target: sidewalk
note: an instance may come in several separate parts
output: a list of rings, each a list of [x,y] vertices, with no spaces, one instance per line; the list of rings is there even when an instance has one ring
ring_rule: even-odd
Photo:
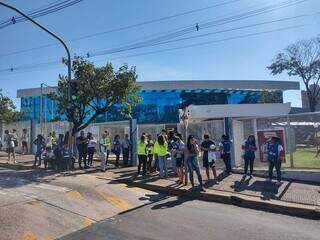
[[[251,179],[247,178],[242,182],[242,174],[233,174],[229,176],[224,176],[220,171],[218,179],[220,184],[216,184],[212,181],[205,183],[206,192],[190,191],[191,185],[185,186],[177,184],[177,178],[171,175],[166,179],[161,179],[153,173],[145,178],[139,177],[135,179],[136,171],[136,167],[132,167],[116,169],[111,165],[107,172],[102,173],[99,168],[100,162],[94,161],[94,166],[86,170],[79,170],[76,162],[76,170],[71,171],[70,174],[91,174],[101,179],[108,178],[112,178],[114,183],[119,182],[153,191],[169,194],[189,197],[209,201],[219,202],[273,212],[315,219],[320,219],[320,184],[297,181],[284,181],[280,187],[276,186],[275,181],[271,182],[267,182],[265,178],[256,176]],[[7,159],[4,153],[0,151],[0,167],[4,167],[19,170],[32,169],[33,159],[33,155],[17,155],[18,164],[7,164]],[[205,172],[202,171],[203,180],[206,180]],[[194,176],[196,185],[198,184],[196,176]]]
[[[219,202],[273,212],[309,218],[316,219],[320,219],[320,186],[291,181],[284,181],[280,187],[276,186],[275,181],[271,182],[267,182],[265,178],[257,177],[250,178],[248,177],[242,182],[242,174],[233,174],[229,176],[225,176],[220,172],[219,177],[220,182],[216,184],[212,181],[205,183],[206,192],[192,191],[191,185],[185,186],[177,184],[177,178],[172,176],[165,179],[160,179],[155,175],[151,175],[145,178],[132,178],[127,171],[122,177],[119,171],[116,181],[123,181],[130,185],[164,193],[195,198],[203,200]],[[206,179],[204,170],[202,172],[203,180]]]

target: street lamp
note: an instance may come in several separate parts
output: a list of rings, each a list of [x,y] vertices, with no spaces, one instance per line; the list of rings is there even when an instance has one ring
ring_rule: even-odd
[[[18,13],[40,28],[59,41],[63,46],[67,54],[68,62],[67,61],[68,73],[68,95],[69,101],[71,98],[71,57],[70,52],[67,46],[63,40],[58,36],[52,32],[24,13],[18,9],[8,4],[4,3],[0,1],[0,5],[1,5],[14,11]],[[72,125],[70,122],[69,127],[69,146],[71,150],[71,142],[72,136],[71,138],[72,132]]]
[[[188,132],[189,116],[190,115],[189,112],[188,107],[184,107],[184,109],[182,111],[181,119],[183,123],[185,131],[185,141],[187,141],[188,137]],[[188,165],[186,160],[186,158],[184,162],[185,168],[185,185],[189,184],[188,183]]]

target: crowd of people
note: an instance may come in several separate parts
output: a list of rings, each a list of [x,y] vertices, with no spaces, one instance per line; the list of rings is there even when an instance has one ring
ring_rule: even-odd
[[[189,135],[185,143],[181,134],[163,129],[154,140],[151,134],[142,133],[137,143],[137,152],[138,164],[137,175],[147,176],[150,173],[158,173],[160,178],[168,178],[168,162],[174,173],[178,178],[179,184],[183,184],[186,174],[194,188],[194,172],[198,179],[200,190],[204,191],[200,162],[201,157],[208,182],[211,179],[210,174],[212,171],[213,179],[218,184],[216,165],[216,161],[221,158],[224,162],[226,175],[231,174],[231,156],[232,142],[227,135],[222,135],[221,140],[218,145],[212,140],[208,134],[204,135],[200,145],[193,135]],[[101,171],[106,171],[109,157],[112,152],[115,156],[115,168],[120,167],[120,157],[122,153],[123,167],[128,166],[132,144],[127,133],[122,140],[119,135],[115,135],[112,140],[108,131],[104,131],[100,139],[96,139],[92,133],[81,131],[79,136],[76,138],[77,158],[80,169],[92,167],[96,152],[101,160]],[[43,160],[45,168],[49,167],[55,169],[73,169],[76,161],[68,146],[69,134],[60,134],[57,136],[55,132],[50,132],[47,137],[39,134],[36,139],[32,142],[35,146],[35,152],[34,167],[41,166]],[[11,156],[16,164],[15,149],[21,144],[21,154],[27,154],[29,151],[29,135],[27,130],[23,129],[21,137],[18,136],[17,132],[14,128],[11,133],[6,129],[3,141],[3,144],[0,138],[0,147],[4,148],[8,155],[8,163],[11,163]],[[283,153],[283,148],[278,137],[271,137],[262,150],[268,155],[269,169],[269,181],[273,176],[273,169],[276,169],[278,183],[281,183],[281,165]],[[255,154],[258,149],[254,135],[250,135],[242,144],[244,164],[244,180],[247,176],[252,177],[255,158]]]

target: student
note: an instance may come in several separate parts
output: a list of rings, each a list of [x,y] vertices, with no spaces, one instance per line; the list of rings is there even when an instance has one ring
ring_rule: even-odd
[[[107,162],[109,154],[109,150],[108,146],[110,146],[106,144],[106,139],[107,135],[106,132],[105,132],[100,139],[99,144],[100,153],[101,157],[101,171],[104,172],[106,171]]]
[[[56,135],[56,133],[54,130],[52,133],[51,140],[51,144],[53,151],[55,149],[58,143],[58,139]]]
[[[4,143],[5,146],[6,150],[6,151],[8,155],[8,159],[7,163],[10,163],[11,161],[11,155],[13,158],[14,163],[17,163],[15,155],[15,148],[14,150],[15,143],[14,143],[12,135],[10,134],[8,130],[5,130],[4,141],[3,139]]]
[[[45,148],[45,141],[42,135],[40,133],[35,140],[33,141],[33,144],[37,145],[36,146],[36,151],[35,158],[33,166],[35,167],[37,166],[41,166],[42,154]],[[39,161],[38,165],[37,162],[37,161]]]
[[[49,146],[48,145],[45,149],[44,154],[43,152],[43,156],[45,168],[46,170],[48,166],[48,162],[50,164],[49,167],[55,169],[55,156],[53,151],[51,147]]]
[[[141,171],[141,165],[142,167],[142,176],[146,176],[147,166],[147,146],[146,139],[145,135],[141,135],[140,139],[137,146],[138,162],[139,160],[138,167],[138,171],[137,173],[138,177]]]
[[[115,167],[118,168],[119,166],[119,162],[121,151],[121,146],[120,137],[118,134],[114,137],[113,146],[113,152],[116,156],[116,160]]]
[[[215,156],[215,142],[211,140],[209,135],[205,133],[203,142],[201,144],[201,149],[203,153],[203,166],[206,170],[207,180],[210,181],[210,173],[209,168],[211,168],[215,181],[217,177],[217,175],[215,167],[215,159],[211,156]],[[210,159],[209,160],[209,155],[210,155]],[[209,153],[210,151],[210,154]]]
[[[153,159],[154,151],[154,142],[153,142],[151,134],[148,134],[147,137],[147,159],[148,157],[147,169],[150,173],[151,172],[151,168]]]
[[[272,181],[273,174],[273,170],[274,168],[276,169],[277,179],[277,185],[281,185],[281,171],[282,155],[284,150],[282,145],[281,144],[280,138],[276,137],[272,137],[269,143],[267,143],[267,150],[269,166],[269,181]]]
[[[159,145],[158,141],[155,141],[153,150],[154,154],[155,163],[154,166],[154,170],[153,168],[154,172],[160,171],[159,170],[159,159],[158,155],[159,149]],[[159,136],[160,135],[157,135],[157,140]]]
[[[88,150],[87,148],[88,154],[88,161],[87,165],[90,166],[94,165],[93,164],[93,160],[94,154],[96,150],[97,141],[96,140],[93,136],[93,135],[90,131],[87,136],[88,140]]]
[[[176,172],[178,176],[179,180],[179,184],[183,184],[183,178],[184,174],[183,170],[184,164],[184,149],[185,145],[184,143],[179,136],[180,135],[176,135],[175,138],[175,142],[173,146],[174,151],[175,151],[176,167]]]
[[[194,189],[194,182],[193,171],[197,171],[196,172],[200,186],[200,191],[205,192],[205,190],[203,186],[202,178],[200,170],[200,166],[198,157],[200,150],[198,144],[197,144],[193,135],[189,135],[187,143],[187,153],[188,155],[187,160],[189,175],[190,181],[192,185],[192,189]]]
[[[244,168],[244,178],[246,177],[248,169],[248,166],[250,166],[250,175],[248,176],[252,177],[253,172],[253,168],[255,157],[255,152],[257,149],[256,145],[256,141],[254,135],[249,135],[247,140],[242,144],[242,149],[244,150],[244,154],[243,155],[245,163]]]
[[[167,164],[168,144],[163,134],[158,137],[158,144],[157,148],[158,153],[159,165],[160,175],[159,173],[160,178],[166,178],[168,174],[167,169]]]
[[[20,139],[22,147],[22,153],[23,155],[28,154],[28,146],[29,136],[27,132],[27,129],[23,129],[23,131]]]
[[[18,141],[19,137],[18,136],[17,131],[18,130],[14,129],[12,131],[12,139],[14,143],[14,148],[18,147],[19,143]]]
[[[84,131],[82,131],[81,130],[80,135],[76,140],[76,142],[79,158],[78,156],[79,168],[82,169],[82,164],[81,166],[82,160],[85,168],[88,168],[87,161],[86,163],[87,153],[88,143],[89,141],[87,137],[85,135]]]
[[[128,166],[129,156],[130,156],[131,142],[130,142],[128,134],[125,134],[125,136],[121,144],[122,148],[123,162],[124,167],[127,167]]]
[[[170,153],[171,162],[172,170],[175,174],[176,172],[176,160],[175,153],[173,152],[176,152],[171,150],[173,150],[173,146],[175,142],[175,135],[174,131],[170,130],[172,131],[169,131],[168,142],[168,150]]]
[[[224,134],[223,136],[222,134],[222,140],[219,144],[221,154],[221,158],[222,158],[225,164],[226,170],[225,168],[225,173],[228,175],[230,175],[232,170],[231,167],[231,144],[232,144],[229,138],[229,136]]]

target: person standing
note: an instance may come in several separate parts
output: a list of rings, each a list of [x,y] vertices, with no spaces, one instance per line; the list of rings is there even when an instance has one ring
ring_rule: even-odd
[[[153,171],[155,172],[159,171],[159,159],[158,155],[159,151],[159,145],[158,141],[155,141],[153,150],[154,154],[155,163],[154,166]],[[159,136],[158,134],[157,139]]]
[[[120,137],[118,134],[114,137],[113,146],[113,151],[116,156],[116,160],[115,165],[116,168],[119,168],[119,162],[121,151],[121,146]]]
[[[93,136],[93,135],[90,131],[87,136],[88,140],[88,150],[87,148],[88,154],[88,161],[87,165],[90,166],[94,165],[93,164],[93,160],[94,154],[96,150],[97,141],[96,140]]]
[[[3,140],[5,145],[6,151],[8,155],[8,163],[12,162],[11,161],[11,155],[13,158],[14,163],[18,163],[16,161],[15,152],[15,148],[14,150],[15,143],[14,143],[12,135],[10,134],[8,130],[5,130],[4,140]]]
[[[28,148],[29,136],[27,130],[28,129],[23,129],[23,131],[20,139],[22,147],[22,154],[24,155],[28,154]]]
[[[159,165],[160,174],[159,174],[161,178],[166,178],[168,174],[167,167],[167,161],[168,147],[168,143],[163,135],[160,135],[158,138],[158,150],[157,148],[158,153]]]
[[[272,137],[269,143],[267,143],[267,150],[269,166],[269,181],[272,181],[273,174],[273,170],[274,168],[276,169],[277,179],[277,185],[281,185],[281,165],[284,152],[283,146],[281,144],[280,138],[276,137]]]
[[[185,147],[184,143],[179,136],[178,134],[175,138],[175,142],[173,146],[173,149],[175,149],[176,167],[176,172],[178,176],[179,180],[179,184],[183,184],[183,180],[184,174],[183,170],[184,164],[184,147]]]
[[[194,189],[194,181],[193,172],[196,171],[200,187],[200,191],[205,192],[205,190],[203,186],[202,178],[200,170],[200,166],[198,157],[200,152],[199,146],[198,145],[193,135],[189,135],[187,143],[187,161],[189,174],[189,178],[192,185],[192,189]]]
[[[230,175],[232,171],[231,166],[231,144],[232,144],[229,138],[229,136],[224,134],[223,136],[222,134],[222,139],[220,143],[219,144],[221,154],[221,158],[223,159],[226,169],[225,168],[225,173],[228,175]]]
[[[45,148],[45,141],[44,137],[40,134],[38,136],[37,134],[37,138],[33,141],[34,142],[32,143],[36,145],[36,151],[35,158],[33,166],[35,167],[37,166],[41,166],[42,156],[42,154]],[[38,165],[37,163],[38,161]]]
[[[212,154],[211,151],[214,155],[215,147],[215,142],[212,140],[211,140],[209,135],[205,133],[203,142],[201,144],[201,149],[203,153],[203,157],[202,155],[203,161],[203,166],[206,170],[207,180],[210,181],[210,173],[209,168],[211,168],[215,181],[217,177],[217,175],[215,167],[215,159],[212,159],[211,154]],[[210,155],[209,153],[210,152]]]
[[[255,157],[255,152],[257,149],[256,145],[256,141],[254,135],[249,135],[246,141],[242,144],[242,148],[244,152],[243,157],[245,162],[244,167],[244,175],[243,177],[245,178],[247,174],[248,168],[250,165],[250,172],[249,176],[252,177],[253,172],[253,168]]]
[[[175,150],[173,148],[175,141],[175,136],[174,131],[169,131],[168,142],[168,150],[170,153],[170,157],[171,161],[172,171],[173,171],[175,175],[176,173],[176,161]]]
[[[123,162],[124,167],[127,167],[128,165],[130,153],[131,146],[131,142],[130,142],[128,134],[125,134],[125,136],[121,144],[122,148]]]
[[[141,170],[141,166],[142,168],[142,176],[146,176],[147,166],[147,146],[146,139],[145,135],[141,135],[140,139],[137,146],[138,162],[139,160],[138,166],[138,170],[137,174],[139,177]]]
[[[154,142],[153,142],[151,134],[148,134],[147,137],[147,147],[146,145],[147,151],[147,159],[148,157],[147,169],[150,173],[151,171],[153,158],[154,152]]]
[[[101,171],[104,172],[106,171],[107,162],[109,154],[109,148],[107,148],[106,141],[107,140],[105,140],[107,136],[106,131],[101,137],[99,142],[99,146],[101,157]]]
[[[56,135],[56,133],[54,130],[52,133],[51,139],[51,143],[52,149],[55,149],[58,143],[58,139]]]
[[[16,149],[19,145],[19,140],[18,142],[19,137],[17,133],[17,131],[18,130],[14,129],[13,128],[12,132],[11,136],[12,134],[12,139],[14,143],[14,149]]]
[[[88,168],[87,161],[86,163],[87,154],[88,142],[89,142],[87,137],[85,135],[84,131],[82,131],[81,130],[80,135],[76,140],[76,143],[79,157],[78,160],[79,164],[79,168],[82,169],[82,167],[81,162],[83,161],[85,169],[86,168]]]

